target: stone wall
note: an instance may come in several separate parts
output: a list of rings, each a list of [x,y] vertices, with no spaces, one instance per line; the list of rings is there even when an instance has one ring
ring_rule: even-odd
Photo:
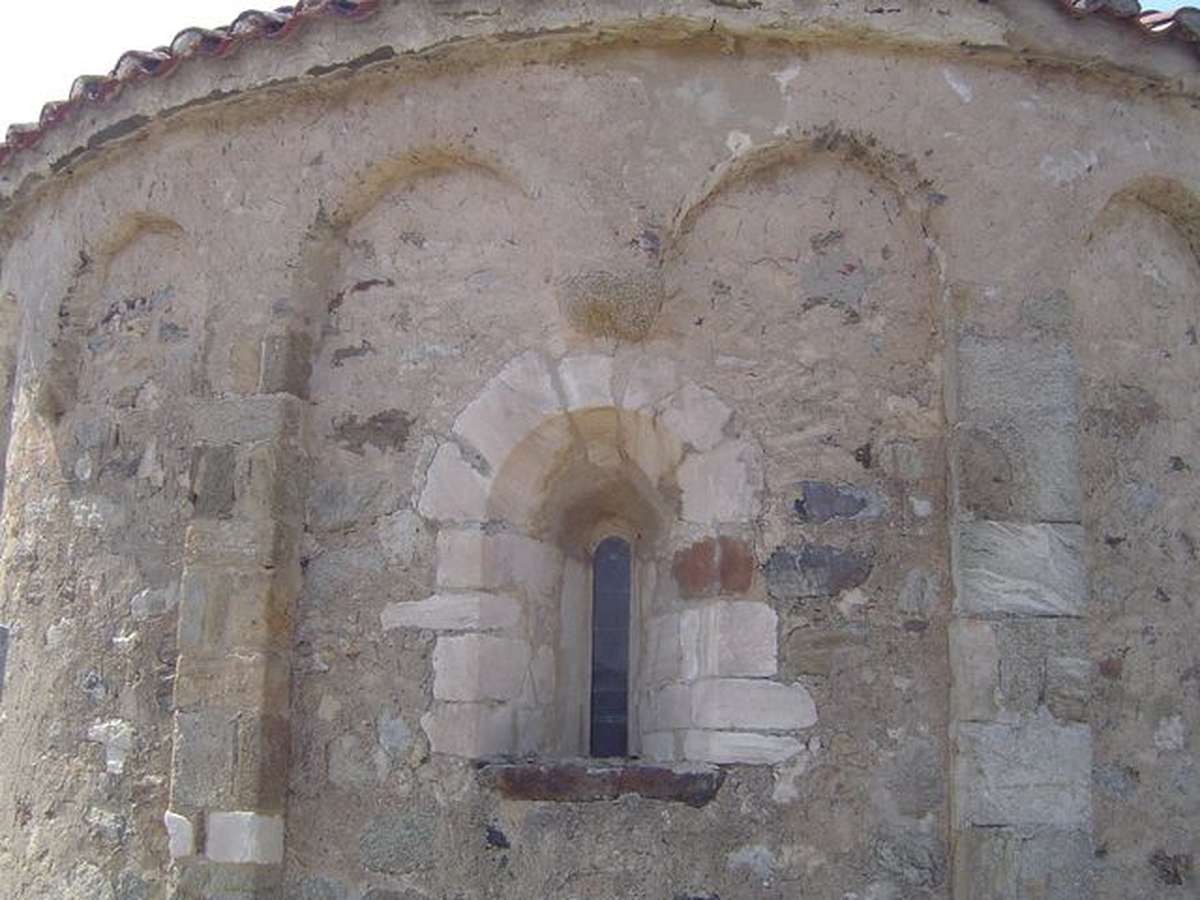
[[[1079,28],[1012,4],[902,4],[889,16],[826,5],[612,3],[579,9],[477,11],[437,2],[384,9],[372,26],[326,24],[293,42],[179,70],[153,102],[133,88],[119,108],[155,124],[71,156],[48,135],[44,157],[1,173],[0,321],[7,392],[0,707],[0,895],[38,897],[305,897],[975,898],[1189,896],[1195,891],[1196,662],[1191,649],[1195,519],[1197,196],[1190,172],[1196,84],[1170,48],[1153,61],[1093,20]],[[578,764],[587,742],[591,549],[613,533],[633,546],[631,761]]]

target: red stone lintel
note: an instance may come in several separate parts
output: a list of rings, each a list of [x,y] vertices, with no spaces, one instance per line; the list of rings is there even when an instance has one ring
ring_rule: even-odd
[[[505,763],[485,763],[480,766],[480,781],[507,799],[527,801],[584,802],[611,800],[627,794],[634,794],[648,799],[683,803],[696,808],[704,807],[713,799],[724,781],[724,772],[717,767],[693,764],[674,766],[629,762],[582,761],[573,760],[556,762]]]

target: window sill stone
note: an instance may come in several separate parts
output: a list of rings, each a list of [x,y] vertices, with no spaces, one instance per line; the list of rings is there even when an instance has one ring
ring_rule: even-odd
[[[724,780],[725,774],[719,767],[700,764],[660,764],[623,760],[576,759],[555,761],[483,763],[479,770],[481,783],[507,799],[525,801],[590,802],[616,799],[630,793],[647,799],[682,803],[695,808],[704,807],[715,797]]]

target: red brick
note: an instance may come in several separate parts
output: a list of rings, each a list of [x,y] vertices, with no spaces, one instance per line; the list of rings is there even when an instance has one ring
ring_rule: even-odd
[[[745,593],[750,589],[755,567],[755,560],[751,549],[743,540],[722,536],[719,540],[720,559],[719,566],[720,584],[724,593]]]
[[[716,543],[712,538],[706,538],[676,552],[673,561],[672,573],[683,597],[698,597],[711,593],[717,582]]]

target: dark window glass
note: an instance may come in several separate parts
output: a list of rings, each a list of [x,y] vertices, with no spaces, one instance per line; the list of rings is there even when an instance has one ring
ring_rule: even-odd
[[[590,754],[594,757],[626,756],[628,752],[628,712],[629,632],[631,589],[631,546],[623,539],[612,537],[601,542],[593,554],[593,569],[592,673],[590,707]]]

